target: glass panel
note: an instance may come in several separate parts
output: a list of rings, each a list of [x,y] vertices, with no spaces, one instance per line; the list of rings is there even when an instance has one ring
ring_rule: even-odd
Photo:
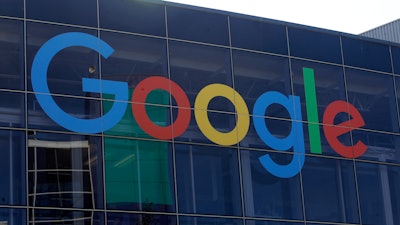
[[[100,27],[105,28],[130,32],[148,34],[160,36],[165,36],[165,11],[163,5],[148,1],[134,0],[115,0],[111,1],[107,0],[99,0],[99,11]]]
[[[388,75],[381,74],[351,69],[346,69],[346,80],[349,102],[353,104],[359,111],[363,117],[366,124],[363,128],[385,131],[398,131],[399,124],[398,122],[395,96],[394,92],[393,77]]]
[[[394,76],[395,90],[396,97],[395,95],[397,102],[397,112],[400,119],[400,104],[399,106],[400,100],[400,77],[398,76]],[[395,127],[395,124],[392,125]],[[399,129],[398,127],[397,129]],[[400,124],[399,125],[400,127]]]
[[[398,47],[391,46],[392,60],[394,69],[394,73],[399,74],[400,74],[400,48]]]
[[[7,99],[7,101],[0,101],[0,126],[11,127],[25,127],[25,102],[24,100],[25,96],[23,93],[1,92],[0,90],[0,99]]]
[[[0,211],[0,220],[3,224],[18,225],[26,225],[27,217],[26,213],[26,209],[17,209],[5,208],[1,208]]]
[[[227,98],[226,97],[218,96],[213,98],[209,101],[208,108],[214,111],[226,112],[233,113],[235,112],[236,106],[238,106],[237,102],[236,101],[236,105]],[[233,91],[229,92],[225,92],[226,95],[230,94],[231,96],[233,95]]]
[[[287,48],[286,28],[285,26],[264,22],[248,19],[234,17],[230,17],[231,34],[232,42],[232,46],[242,48],[260,51],[282,54],[286,55],[288,53]]]
[[[104,224],[104,220],[99,212],[87,211],[77,211],[65,209],[61,210],[51,209],[30,209],[29,225],[40,224],[77,224],[92,225],[90,224],[100,225]]]
[[[94,100],[92,99],[78,98],[60,97],[52,96],[57,105],[65,112],[69,114],[70,116],[81,119],[94,119],[100,117],[101,110],[100,109],[100,101]],[[33,94],[28,94],[28,127],[31,128],[51,130],[67,130],[67,129],[58,124],[55,123],[43,110],[36,98]]]
[[[6,130],[0,130],[0,149],[1,153],[0,164],[0,176],[2,180],[0,183],[0,205],[26,205],[26,186],[25,149],[25,133],[20,131]],[[3,218],[2,212],[0,209],[0,222]]]
[[[0,0],[0,5],[3,7],[0,7],[0,15],[3,16],[8,16],[21,17],[21,19],[24,15],[23,14],[24,1],[22,0]]]
[[[250,112],[252,112],[256,100],[263,94],[270,91],[277,91],[287,96],[291,94],[291,87],[288,58],[284,57],[280,57],[234,50],[233,53],[233,57],[235,89],[244,99]],[[269,117],[283,117],[288,118],[286,110],[273,105],[269,108],[273,108],[278,111],[270,111]]]
[[[306,153],[316,154],[320,154],[315,150],[317,150],[316,146],[320,146],[314,143],[320,143],[321,149],[321,155],[326,155],[338,157],[343,157],[338,152],[342,149],[342,145],[345,146],[352,146],[351,137],[351,133],[350,129],[345,133],[336,137],[332,134],[328,134],[333,136],[332,138],[337,139],[341,145],[334,146],[331,146],[327,139],[327,135],[323,128],[328,128],[328,125],[318,125],[319,131],[319,135],[320,141],[318,141],[318,135],[314,133],[310,132],[310,123],[303,123],[304,138],[305,148]],[[311,142],[314,142],[313,146],[311,146]],[[337,116],[340,117],[340,114]]]
[[[246,225],[304,225],[304,223],[288,222],[271,221],[254,220],[246,220]]]
[[[96,0],[88,0],[82,1],[78,0],[64,1],[42,0],[36,0],[34,1],[26,1],[26,10],[27,18],[30,19],[42,20],[63,23],[97,27],[97,7]]]
[[[361,213],[363,224],[399,224],[399,211],[398,202],[400,201],[400,197],[398,193],[398,187],[400,176],[399,171],[400,171],[398,166],[383,165],[368,163],[356,162],[357,170],[357,174],[360,203]]]
[[[321,32],[316,32],[308,30],[289,27],[288,32],[289,33],[290,51],[291,56],[294,56],[311,59],[341,64],[342,60],[340,45],[340,39],[338,34],[333,35]]]
[[[236,115],[232,113],[223,113],[207,111],[207,116],[202,115],[204,116],[198,115],[196,119],[194,112],[192,109],[191,119],[188,127],[183,134],[175,138],[175,140],[200,143],[215,144],[217,141],[211,133],[213,133],[208,128],[204,128],[204,123],[205,125],[207,120],[211,125],[213,130],[215,130],[221,133],[226,133],[230,132],[235,129],[237,124],[236,121]],[[233,143],[228,145],[232,145],[237,143],[237,135],[232,135],[231,139],[236,139],[236,142],[232,140]],[[200,130],[199,123],[203,124],[203,130]],[[173,109],[175,115],[177,114],[176,109]]]
[[[36,193],[35,200],[35,207],[66,207],[81,208],[85,209],[90,208],[88,209],[93,208],[92,201],[91,203],[92,199],[91,193],[82,193],[82,191],[78,191],[74,190],[72,194],[72,192],[62,192],[54,194],[48,193],[46,193],[42,195],[42,193]],[[76,201],[82,201],[83,203],[78,206],[76,206]],[[55,180],[54,177],[53,179],[49,179],[48,182],[51,182],[51,180]],[[65,182],[61,180],[60,182]],[[88,178],[83,178],[86,179]]]
[[[176,156],[177,189],[179,206],[179,212],[184,213],[212,214],[223,215],[233,215],[240,216],[242,213],[240,187],[238,169],[237,149],[191,145],[175,144]]]
[[[90,74],[89,69],[92,66],[98,69],[98,53],[87,48],[81,47],[69,47],[71,48],[64,49],[53,58],[49,66],[47,74],[49,89],[51,93],[67,94],[91,97],[97,97],[99,94],[83,92],[82,87],[82,77],[98,78],[98,70]],[[93,30],[89,30],[76,28],[66,27],[51,25],[32,23],[27,23],[27,49],[28,71],[30,71],[36,53],[43,44],[51,38],[59,34],[69,32],[83,32],[97,37],[97,32]],[[28,90],[32,91],[32,87],[30,79],[31,75],[29,72],[28,77]]]
[[[222,133],[227,133],[231,131],[235,128],[236,128],[236,116],[233,114],[222,113],[212,112],[209,111],[207,116],[209,121],[214,129]],[[199,121],[202,119],[198,119]]]
[[[194,115],[194,110],[191,110],[191,115],[190,122],[187,128],[183,134],[175,138],[175,140],[180,141],[191,142],[212,144],[214,142],[212,142],[203,134],[199,128],[199,127]],[[232,119],[236,119],[230,114],[223,114],[219,116],[225,115],[228,118],[226,119],[232,122]],[[171,109],[175,118],[178,113],[178,110],[175,108]]]
[[[102,79],[122,81],[127,82],[130,89],[134,89],[137,84],[144,79],[150,76],[167,76],[167,62],[166,41],[161,39],[142,37],[134,35],[119,34],[108,32],[101,32],[101,39],[109,44],[116,51],[107,59],[102,58]]]
[[[396,163],[400,163],[400,153],[399,149],[400,141],[400,137],[396,135],[391,135],[391,134],[371,132],[358,130],[352,131],[353,142],[362,141],[368,148],[365,154],[361,156],[361,159],[376,161]]]
[[[23,28],[23,23],[20,21],[16,21],[4,19],[0,19],[0,33],[1,37],[0,44],[0,55],[2,60],[0,62],[0,88],[24,90],[25,87],[24,82],[24,57]],[[8,3],[8,5],[14,5],[14,3]],[[0,7],[0,13],[3,8],[4,7]],[[0,0],[0,5],[4,6],[3,5]]]
[[[170,62],[171,70],[171,79],[182,87],[182,88],[188,96],[192,107],[194,106],[194,101],[199,91],[209,84],[224,84],[232,88],[232,81],[229,49],[223,48],[215,47],[171,41],[169,45]]]
[[[220,224],[227,225],[241,225],[243,224],[241,219],[220,218],[215,218],[199,217],[179,216],[179,224],[182,225],[222,225]]]
[[[28,171],[29,177],[28,181],[29,193],[29,206],[51,207],[66,208],[83,208],[88,209],[103,208],[102,156],[101,149],[102,144],[100,137],[57,134],[36,132],[30,132],[28,143]],[[35,215],[33,219],[40,220],[40,215]]]
[[[311,223],[307,222],[306,225],[324,225],[328,224],[331,225],[328,223],[322,223],[324,222],[320,223],[316,223],[316,222]]]
[[[131,35],[114,34],[109,32],[102,32],[102,39],[107,42],[115,48],[115,52],[107,59],[102,59],[102,79],[122,81],[128,83],[129,93],[129,102],[138,83],[151,76],[167,76],[166,47],[166,42],[163,40]],[[140,128],[132,114],[132,108],[130,103],[128,103],[127,109],[124,116],[120,122],[111,129],[105,132],[106,134],[115,135],[120,135],[150,138],[150,136]],[[170,108],[153,105],[155,106],[146,105],[147,113],[153,123],[159,126],[165,126],[170,125]],[[151,104],[166,105],[170,105],[170,94],[166,91],[157,89],[150,92],[144,102]],[[106,112],[113,106],[114,101],[103,101],[103,111]],[[103,94],[103,99],[114,99],[114,95],[107,94]],[[138,103],[143,104],[143,102]]]
[[[360,40],[342,36],[342,41],[344,60],[345,65],[353,66],[358,67],[380,71],[391,73],[392,72],[390,56],[389,50],[389,46],[374,42]]]
[[[294,95],[299,96],[300,98],[303,121],[316,122],[322,123],[325,110],[332,102],[339,100],[346,101],[346,95],[344,81],[343,71],[342,67],[310,62],[291,59],[294,88]],[[316,109],[314,108],[318,121],[310,121],[308,114],[306,103],[312,106],[310,99],[316,99]],[[343,121],[348,120],[348,115],[337,115],[343,117],[339,120]],[[315,89],[315,96],[310,94],[306,95],[309,91]],[[304,68],[308,68],[313,70],[303,71]],[[314,86],[312,86],[310,80],[314,80]],[[313,74],[314,79],[311,79],[311,74]],[[308,71],[314,71],[311,73]]]
[[[275,153],[264,151],[246,151],[242,150],[241,153],[243,186],[244,190],[245,210],[247,216],[273,218],[296,219],[303,219],[303,213],[300,183],[300,177],[299,175],[289,178],[280,178],[273,175],[266,170],[259,161],[259,157],[268,154],[272,159],[272,160],[281,165],[285,165],[291,162],[293,155],[289,154]]]
[[[232,132],[231,131],[236,128],[237,124],[237,115],[230,113],[224,113],[209,111],[207,112],[207,116],[198,116],[196,119],[194,110],[191,110],[191,119],[188,127],[182,135],[178,136],[175,140],[191,142],[202,143],[207,143],[211,144],[216,142],[211,141],[213,137],[210,134],[211,132],[204,128],[206,122],[207,120],[211,124],[212,128],[219,132],[224,133]],[[177,115],[177,109],[174,108],[173,111],[174,115]],[[199,123],[203,125],[203,130],[200,130]],[[237,136],[232,137],[236,138]]]
[[[307,157],[306,162],[302,170],[302,174],[305,206],[306,216],[307,220],[318,221],[340,222],[347,223],[358,223],[359,216],[358,213],[358,207],[356,187],[354,173],[353,161],[349,160],[340,160],[315,157]]]
[[[38,148],[36,150],[37,163],[36,167],[37,169],[44,170],[43,174],[38,174],[44,177],[49,176],[55,175],[52,173],[48,173],[45,170],[51,170],[56,168],[58,169],[81,169],[88,170],[90,165],[84,165],[84,167],[80,168],[80,165],[75,165],[73,161],[74,159],[70,157],[71,154],[77,157],[82,159],[82,161],[86,162],[90,159],[88,154],[87,149],[81,150],[83,149],[64,149],[58,150],[56,149]],[[65,173],[67,180],[71,177],[73,170]],[[77,166],[79,168],[73,168]]]
[[[158,138],[161,130],[150,129],[149,124],[159,127],[160,129],[171,125],[171,112],[170,114],[171,109],[168,107],[156,105],[155,104],[169,104],[169,96],[167,92],[156,90],[152,92],[146,100],[147,103],[153,103],[151,104],[146,104],[144,112],[135,111],[134,110],[135,114],[132,113],[132,106],[143,105],[143,103],[127,103],[127,107],[124,115],[120,121],[114,126],[110,129],[104,132],[108,135],[123,136],[145,138]],[[111,101],[104,101],[102,106],[105,113],[112,108],[115,102]],[[137,117],[145,113],[151,121],[147,123],[140,120],[140,126],[138,122]],[[167,132],[163,129],[163,134],[171,136],[173,131]],[[105,95],[102,97],[110,97]],[[171,139],[170,137],[165,139]]]
[[[143,141],[128,139],[121,139],[105,137],[104,144],[105,158],[105,162],[107,205],[108,209],[136,210],[145,211],[175,211],[174,197],[171,144],[164,142],[159,142]]]
[[[228,21],[227,16],[219,14],[209,13],[211,12],[200,11],[168,6],[167,8],[168,22],[168,34],[170,38],[175,38],[187,40],[203,42],[222,45],[229,46],[228,27]]]
[[[119,224],[123,225],[128,224],[143,225],[177,225],[176,216],[159,215],[155,214],[138,214],[116,213],[107,213],[107,220],[108,220],[107,224],[110,225],[114,225]]]
[[[254,122],[254,116],[250,116],[250,125],[248,133],[240,143],[241,148],[242,147],[251,148],[264,149],[275,150],[272,148],[260,138],[260,136],[255,129]],[[273,119],[269,118],[265,118],[264,121],[265,121],[265,125],[267,129],[271,134],[279,139],[286,137],[290,134],[292,125],[292,122],[287,120]]]
[[[91,187],[89,173],[85,173],[85,171],[89,171],[89,168],[85,168],[77,169],[78,171],[64,171],[60,173],[55,172],[54,170],[68,170],[64,169],[55,167],[50,169],[37,169],[36,175],[34,175],[37,180],[36,182],[43,184],[35,189],[36,193],[54,192],[91,192]],[[40,158],[45,154],[39,151],[44,149],[38,147],[36,151],[37,157],[37,164],[40,165]],[[62,160],[58,160],[58,159],[54,157],[53,160],[55,160],[56,167],[60,161],[60,164],[63,164]],[[75,187],[73,182],[82,182],[82,186]],[[53,154],[47,154],[51,156],[46,156],[46,158],[52,158]],[[44,203],[37,200],[38,206]],[[72,165],[67,169],[74,169],[74,165]],[[57,182],[61,182],[64,186],[56,186],[60,183]],[[82,180],[76,180],[77,177],[82,177]],[[52,200],[52,197],[46,196],[44,197]],[[67,201],[70,201],[74,198],[68,198]],[[50,149],[52,150],[47,152],[51,152],[55,149]],[[60,197],[59,201],[60,200],[65,199]],[[74,153],[70,153],[70,155],[74,155]],[[35,197],[38,199],[40,196]],[[36,171],[32,171],[33,174]],[[43,206],[49,206],[44,204]],[[62,196],[63,193],[59,194]],[[69,194],[71,193],[64,193]]]
[[[400,183],[400,167],[396,166],[388,166],[388,175],[389,185],[391,196],[392,211],[393,219],[393,224],[399,224],[400,222],[400,195],[398,191],[400,187],[399,185]]]

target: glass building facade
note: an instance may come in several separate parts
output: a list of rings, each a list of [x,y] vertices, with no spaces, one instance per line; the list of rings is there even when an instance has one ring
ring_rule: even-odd
[[[0,0],[0,224],[150,225],[288,225],[346,224],[385,225],[400,224],[400,128],[399,118],[400,80],[400,45],[347,34],[248,16],[152,0],[87,0],[83,1],[25,0]],[[48,92],[38,91],[33,84],[36,80],[33,67],[44,66],[37,53],[53,38],[72,33],[86,35],[108,44],[115,51],[108,57],[102,57],[100,47],[93,49],[78,45],[66,47],[53,56],[46,71]],[[96,132],[75,131],[69,128],[70,123],[54,119],[40,99],[49,97],[68,115],[81,121],[103,118],[119,104],[127,106],[113,126]],[[83,90],[83,78],[117,81],[126,85],[128,99],[118,100],[113,94]],[[293,165],[295,172],[287,176],[273,172],[260,160],[266,156],[275,163],[279,171],[285,170],[287,165]],[[255,111],[265,93],[282,98],[287,104],[272,100],[261,115]],[[359,112],[365,123],[360,125],[352,106]],[[83,122],[76,123],[79,129],[91,129]],[[360,145],[365,146],[365,152],[357,154]],[[332,102],[338,102],[345,106],[339,109]],[[330,122],[329,114],[338,110]],[[312,82],[304,77],[311,72]],[[271,134],[266,140],[262,130]],[[295,151],[303,145],[305,151]]]

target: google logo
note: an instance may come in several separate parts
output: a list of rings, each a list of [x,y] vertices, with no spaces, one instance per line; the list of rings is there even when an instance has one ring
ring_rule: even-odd
[[[82,87],[84,92],[90,92],[114,95],[114,102],[112,107],[104,116],[93,119],[85,119],[77,118],[67,113],[58,106],[52,97],[47,82],[47,71],[50,63],[56,54],[66,48],[76,46],[85,47],[100,53],[104,58],[108,58],[114,51],[112,47],[97,37],[88,34],[76,32],[71,32],[58,35],[45,42],[35,56],[32,66],[31,77],[33,90],[38,101],[46,114],[59,125],[71,131],[76,132],[90,134],[103,132],[111,128],[121,120],[126,110],[128,103],[128,84],[124,82],[86,78],[82,78]],[[302,123],[302,115],[300,97],[292,95],[286,96],[279,92],[271,91],[260,95],[253,106],[253,124],[258,135],[265,144],[274,149],[282,151],[293,149],[292,161],[285,165],[277,164],[267,153],[258,159],[265,169],[277,177],[288,178],[297,175],[304,165],[305,155],[304,133]],[[176,83],[164,77],[158,76],[151,76],[138,83],[132,95],[131,104],[133,114],[139,126],[152,137],[163,140],[170,140],[183,134],[189,125],[191,116],[191,107],[187,96],[183,89]],[[208,139],[217,144],[227,146],[237,144],[246,136],[250,125],[250,115],[246,103],[239,93],[232,88],[222,84],[211,84],[204,87],[198,94],[194,103],[194,115],[199,128]],[[331,103],[326,107],[323,117],[323,130],[329,145],[340,155],[347,158],[357,158],[366,152],[367,146],[360,140],[352,146],[347,146],[340,142],[338,137],[355,129],[365,125],[364,119],[358,110],[350,103],[339,100]],[[163,90],[170,93],[178,105],[178,114],[176,120],[170,126],[160,126],[152,122],[147,113],[145,107],[146,97],[154,90]],[[316,154],[322,154],[320,136],[314,75],[313,68],[303,68],[306,108],[310,141],[310,152]],[[229,100],[235,107],[237,116],[235,128],[228,132],[221,132],[214,128],[208,118],[207,110],[209,102],[216,97],[223,97]],[[268,128],[264,118],[265,112],[273,104],[278,104],[285,108],[291,117],[291,131],[286,137],[280,138],[273,135]],[[350,119],[335,125],[335,117],[341,113],[347,113]]]

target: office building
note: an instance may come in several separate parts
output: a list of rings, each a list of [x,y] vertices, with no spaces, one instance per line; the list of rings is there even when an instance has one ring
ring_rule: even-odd
[[[147,225],[296,225],[339,224],[388,225],[400,224],[400,138],[399,128],[400,44],[267,19],[159,1],[115,0],[56,1],[52,0],[0,0],[0,179],[0,220],[2,224]]]

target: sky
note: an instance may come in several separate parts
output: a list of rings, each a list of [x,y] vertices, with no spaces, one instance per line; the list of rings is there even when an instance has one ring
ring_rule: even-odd
[[[400,18],[400,0],[303,0],[299,1],[295,0],[168,0],[168,1],[210,8],[256,16],[290,22],[322,28],[354,34],[358,34]]]

